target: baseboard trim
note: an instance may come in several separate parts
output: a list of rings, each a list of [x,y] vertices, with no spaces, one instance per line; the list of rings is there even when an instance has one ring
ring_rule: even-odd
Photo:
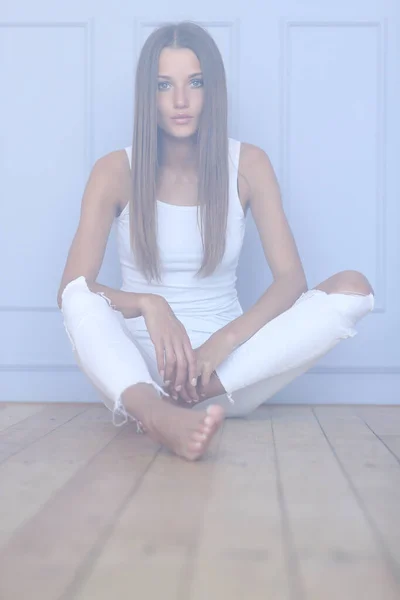
[[[308,375],[338,375],[336,374],[345,375],[359,374],[366,375],[389,375],[396,374],[400,375],[400,366],[331,366],[315,366],[305,373]],[[80,373],[79,368],[73,364],[14,364],[8,365],[4,364],[0,365],[0,372],[21,372],[34,373],[38,372],[43,373],[49,372],[50,373]]]
[[[323,373],[319,367],[319,372],[312,370],[298,377],[269,400],[273,404],[380,404],[395,405],[400,404],[400,373],[384,369],[374,372],[363,368],[358,371],[334,371],[324,368]],[[0,402],[99,402],[99,395],[89,381],[77,368],[60,370],[46,370],[40,369],[29,371],[8,370],[2,372],[0,379]]]

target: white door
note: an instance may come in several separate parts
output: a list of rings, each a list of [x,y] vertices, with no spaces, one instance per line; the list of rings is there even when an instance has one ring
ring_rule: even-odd
[[[285,210],[293,230],[311,287],[342,269],[357,269],[367,274],[376,292],[376,309],[358,327],[359,335],[340,344],[314,368],[278,394],[276,400],[294,402],[399,402],[400,362],[398,349],[400,280],[399,216],[400,96],[400,13],[397,0],[343,0],[333,3],[259,0],[193,3],[151,0],[140,6],[128,0],[103,1],[85,0],[56,3],[46,0],[17,0],[0,6],[0,113],[1,117],[0,166],[1,190],[0,285],[0,401],[57,401],[98,400],[97,395],[75,365],[56,302],[57,289],[68,249],[78,222],[82,192],[93,163],[100,155],[131,144],[134,70],[138,53],[148,33],[162,22],[189,19],[206,26],[219,45],[227,70],[230,107],[230,136],[264,147],[272,160],[281,185]],[[239,294],[244,309],[249,308],[272,281],[253,222],[249,215],[244,250],[239,270]],[[120,282],[113,236],[98,281],[115,286]]]

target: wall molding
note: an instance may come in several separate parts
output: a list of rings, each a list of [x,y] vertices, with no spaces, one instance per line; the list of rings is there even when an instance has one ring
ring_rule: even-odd
[[[387,102],[386,82],[387,76],[388,46],[388,19],[384,18],[380,20],[326,20],[292,19],[282,18],[280,24],[281,72],[280,93],[282,110],[280,120],[280,137],[282,141],[280,150],[283,188],[287,193],[287,204],[289,210],[290,202],[290,187],[288,183],[289,143],[291,132],[289,115],[290,99],[291,66],[290,57],[290,33],[293,28],[368,28],[375,29],[377,33],[377,42],[376,46],[377,56],[376,125],[377,136],[376,149],[376,162],[377,184],[375,200],[376,228],[376,270],[375,275],[376,303],[372,313],[386,313],[387,285],[386,250],[385,242],[387,205],[386,174],[385,170],[386,162],[387,116],[386,112]]]
[[[85,54],[84,58],[85,74],[85,146],[86,164],[87,172],[90,172],[93,161],[94,153],[93,149],[94,129],[94,89],[93,78],[94,50],[93,46],[94,42],[94,19],[89,19],[85,21],[19,21],[0,22],[0,29],[31,28],[65,29],[80,28],[84,29],[85,43]],[[50,313],[59,311],[58,306],[26,306],[0,305],[0,312],[31,312]]]

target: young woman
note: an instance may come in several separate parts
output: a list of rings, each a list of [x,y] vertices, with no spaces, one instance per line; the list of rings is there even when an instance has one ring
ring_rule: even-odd
[[[83,195],[80,222],[67,259],[58,295],[58,302],[77,362],[101,394],[107,407],[116,415],[135,420],[139,428],[183,458],[194,460],[202,455],[225,416],[241,416],[249,413],[310,367],[342,339],[356,334],[355,323],[374,308],[374,293],[366,277],[357,271],[341,271],[308,292],[305,274],[282,207],[278,184],[271,163],[262,148],[228,138],[226,81],[222,58],[212,37],[198,25],[186,22],[160,27],[146,40],[137,65],[133,145],[100,158],[94,165]],[[243,314],[236,291],[236,271],[245,229],[245,214],[250,207],[274,281],[254,306]],[[116,220],[118,244],[123,283],[120,291],[96,283],[111,226]]]

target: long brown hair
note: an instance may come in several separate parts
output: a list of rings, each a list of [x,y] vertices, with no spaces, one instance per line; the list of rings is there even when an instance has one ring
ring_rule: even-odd
[[[197,275],[206,276],[213,272],[224,256],[229,197],[228,141],[226,76],[222,58],[216,43],[207,31],[195,23],[185,22],[165,25],[155,30],[147,39],[141,51],[137,66],[135,84],[135,103],[132,154],[132,195],[130,199],[130,225],[131,247],[139,268],[149,281],[152,277],[161,281],[156,221],[156,200],[158,175],[160,164],[160,147],[161,135],[157,123],[157,92],[159,59],[162,49],[166,47],[191,49],[196,55],[200,63],[204,82],[204,101],[197,134],[198,205],[203,251],[203,261]]]

